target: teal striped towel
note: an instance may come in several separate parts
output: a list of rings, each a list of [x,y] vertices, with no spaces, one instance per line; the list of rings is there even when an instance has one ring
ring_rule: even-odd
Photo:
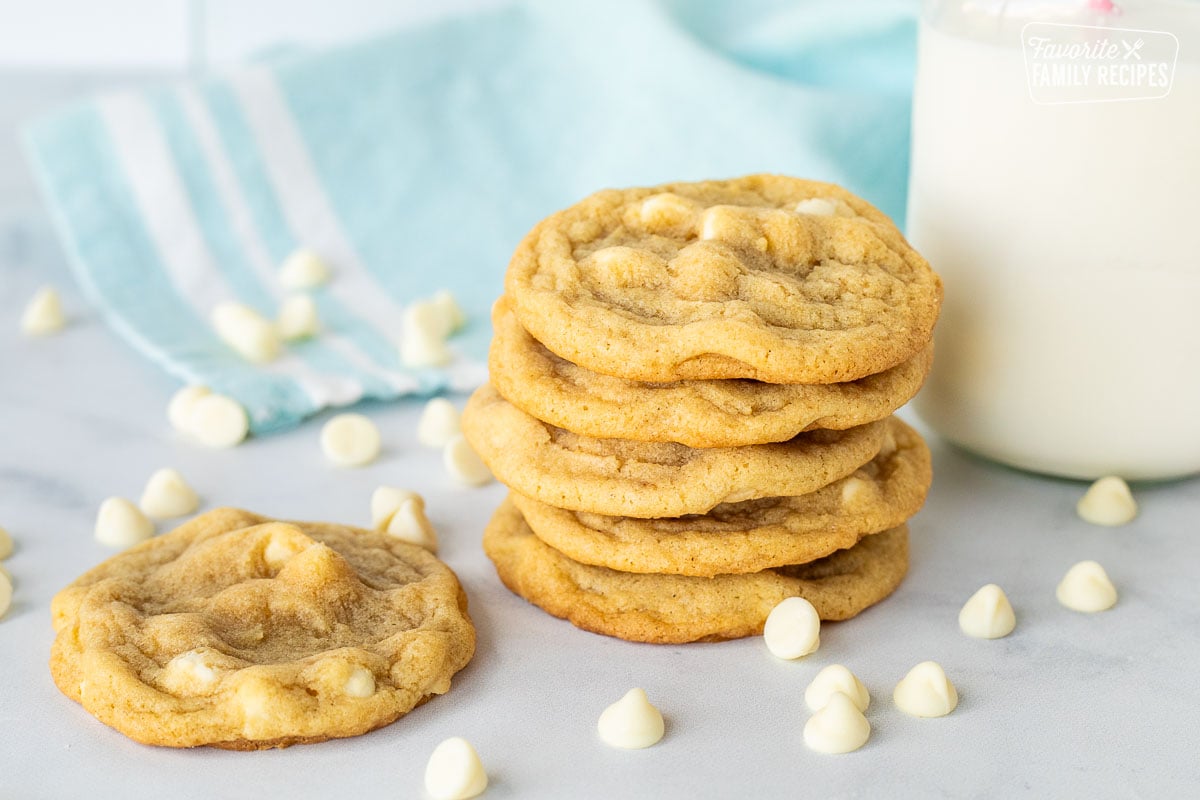
[[[326,407],[473,387],[485,380],[490,303],[500,293],[504,268],[517,241],[540,217],[599,188],[770,171],[831,180],[849,186],[901,220],[907,172],[908,118],[915,27],[913,2],[648,2],[626,0],[600,4],[535,2],[408,29],[349,47],[251,66],[221,78],[96,97],[33,122],[26,131],[28,150],[79,281],[117,333],[184,382],[205,384],[244,403],[257,433],[288,426]],[[279,263],[299,246],[311,247],[330,264],[335,277],[315,294],[325,332],[265,366],[246,363],[216,337],[207,319],[216,303],[236,299],[272,317],[284,295],[275,274]],[[445,287],[467,311],[468,327],[449,341],[457,358],[446,368],[411,370],[402,367],[396,346],[403,306]]]

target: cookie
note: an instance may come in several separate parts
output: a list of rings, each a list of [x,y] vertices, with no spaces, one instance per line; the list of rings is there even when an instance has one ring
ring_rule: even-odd
[[[285,523],[235,509],[219,509],[197,517],[172,532],[144,542],[90,570],[56,596],[51,607],[56,636],[49,665],[57,687],[101,721],[141,743],[178,747],[209,745],[232,749],[262,749],[357,735],[390,723],[432,696],[449,690],[451,677],[472,658],[475,637],[462,590],[452,571],[424,549],[376,532],[327,523]]]
[[[786,597],[800,596],[810,601],[824,620],[848,619],[889,595],[901,582],[908,566],[908,533],[904,525],[864,538],[855,546],[811,563],[740,575],[723,575],[711,578],[689,576],[632,574],[574,562],[535,537],[512,502],[504,501],[485,530],[484,547],[504,584],[514,593],[585,630],[634,641],[668,643],[732,639],[760,633],[771,610]]]
[[[534,417],[579,434],[595,437],[680,443],[692,447],[722,447],[785,441],[808,429],[821,428],[841,430],[885,418],[915,395],[925,379],[932,362],[932,344],[896,367],[852,382],[828,384],[768,384],[747,380],[709,380],[657,383],[630,381],[592,372],[562,359],[538,343],[521,327],[504,296],[493,307],[494,334],[489,355],[490,381],[503,397]]]
[[[498,480],[519,492],[555,507],[617,516],[668,517],[705,513],[718,504],[765,497],[806,494],[845,476],[874,457],[882,446],[888,426],[881,421],[843,431],[814,430],[786,442],[738,447],[697,449],[675,444],[585,437],[542,422],[504,400],[489,384],[473,393],[461,417],[463,433]]]
[[[775,497],[719,505],[707,514],[658,519],[615,517],[558,509],[514,492],[510,498],[536,536],[572,560],[625,572],[675,574],[708,577],[723,574],[755,572],[791,564],[806,563],[856,544],[862,537],[901,525],[921,508],[932,478],[929,450],[917,432],[893,416],[888,422],[893,445],[884,449],[870,462],[848,476],[806,495]]]
[[[536,339],[564,359],[597,373],[642,381],[747,378],[776,383],[829,383],[850,381],[884,371],[912,358],[929,344],[942,297],[941,281],[883,212],[838,186],[774,175],[755,175],[737,179],[602,191],[540,222],[519,244],[506,275],[505,290],[522,325]]]

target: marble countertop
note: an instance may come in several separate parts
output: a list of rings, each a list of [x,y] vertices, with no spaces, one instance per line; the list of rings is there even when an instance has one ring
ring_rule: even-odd
[[[338,470],[324,461],[316,441],[321,420],[226,451],[207,451],[178,440],[163,415],[174,384],[117,339],[84,303],[69,275],[9,139],[0,144],[0,519],[18,543],[6,565],[15,580],[14,604],[0,623],[0,798],[120,797],[125,798],[420,797],[424,762],[439,740],[458,734],[474,742],[492,778],[486,798],[695,797],[1188,797],[1200,792],[1200,682],[1193,667],[1200,659],[1200,482],[1194,480],[1137,488],[1142,514],[1127,527],[1103,530],[1080,521],[1072,509],[1084,486],[1010,471],[933,441],[936,478],[927,506],[912,524],[912,572],[893,597],[853,621],[824,626],[820,651],[796,663],[774,660],[759,638],[716,644],[661,646],[633,644],[585,633],[524,603],[504,590],[479,547],[482,526],[503,495],[501,486],[464,490],[443,473],[439,455],[414,440],[418,401],[364,408],[384,432],[385,452],[377,463],[359,470]],[[367,524],[370,491],[384,483],[423,492],[448,562],[465,583],[478,633],[478,651],[449,691],[387,728],[359,738],[269,752],[177,751],[140,746],[103,726],[55,690],[46,665],[52,637],[48,606],[55,592],[110,553],[91,538],[96,506],[110,494],[136,498],[152,470],[175,466],[198,488],[207,508],[233,504],[271,515]],[[826,757],[805,749],[803,690],[816,671],[832,662],[850,666],[872,691],[870,743],[854,754]],[[668,720],[665,740],[646,751],[618,752],[600,744],[594,729],[599,712],[633,686],[643,686]],[[891,689],[912,665],[929,658],[940,662],[957,685],[962,702],[949,718],[909,719],[890,703]],[[1057,605],[1053,588],[1071,563],[1090,558],[1105,565],[1121,593],[1115,609],[1096,615],[1075,614]],[[960,634],[955,620],[962,602],[988,581],[1003,585],[1019,615],[1015,633],[1000,641],[977,641]],[[20,309],[38,285],[59,285],[73,324],[58,337],[28,341],[17,334]],[[13,129],[0,110],[0,132]]]

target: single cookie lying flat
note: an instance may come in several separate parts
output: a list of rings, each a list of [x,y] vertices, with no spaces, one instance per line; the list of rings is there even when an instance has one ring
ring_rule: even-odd
[[[788,442],[725,448],[694,449],[675,443],[656,443],[586,437],[543,423],[504,400],[489,384],[474,392],[462,414],[462,431],[496,478],[516,491],[558,508],[612,515],[639,517],[673,517],[707,512],[720,503],[767,497],[806,494],[853,472],[875,456],[883,445],[887,426],[881,421],[843,431],[817,430],[799,435]]]
[[[928,345],[941,302],[941,281],[882,212],[838,186],[773,175],[756,175],[732,180],[669,184],[657,187],[601,191],[539,223],[518,246],[507,272],[505,290],[522,325],[551,351],[594,372],[642,381],[730,378],[748,378],[777,383],[825,383],[850,381],[889,369],[913,357]]]
[[[672,643],[732,639],[761,633],[770,611],[786,597],[799,596],[810,601],[824,620],[848,619],[889,595],[900,583],[909,566],[907,528],[903,526],[864,538],[856,546],[811,563],[742,575],[725,575],[709,578],[687,576],[630,574],[572,561],[534,536],[514,505],[506,500],[497,511],[484,532],[484,550],[494,563],[501,580],[511,591],[555,616],[563,618],[586,630],[633,641]]]
[[[179,747],[210,745],[232,749],[263,749],[361,734],[390,723],[433,695],[448,691],[451,677],[469,661],[474,651],[474,630],[466,612],[466,598],[452,571],[425,550],[378,532],[325,523],[284,523],[235,509],[219,509],[197,517],[172,532],[143,543],[90,570],[56,596],[51,606],[56,636],[49,665],[56,685],[95,717],[141,743]]]
[[[809,562],[856,544],[863,536],[894,528],[913,516],[922,507],[932,476],[929,450],[917,432],[895,417],[888,419],[891,446],[885,447],[873,460],[848,476],[811,493],[793,497],[775,497],[719,505],[707,514],[658,519],[619,517],[563,510],[513,492],[510,498],[537,537],[573,560],[626,572],[675,574],[709,577],[723,574],[756,572],[775,567]]]
[[[723,447],[785,441],[804,431],[819,428],[841,430],[885,418],[915,395],[925,378],[934,358],[932,344],[895,368],[848,383],[818,384],[769,384],[748,380],[675,381],[664,383],[639,382],[598,374],[562,359],[533,339],[517,320],[504,296],[493,307],[494,334],[489,355],[490,380],[501,395],[530,415],[576,433],[596,437],[681,443],[693,447]]]

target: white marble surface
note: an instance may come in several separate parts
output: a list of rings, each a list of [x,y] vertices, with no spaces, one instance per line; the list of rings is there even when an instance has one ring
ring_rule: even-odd
[[[1200,793],[1200,682],[1194,666],[1200,659],[1200,481],[1138,488],[1142,516],[1122,529],[1087,526],[1072,511],[1082,485],[1019,474],[934,443],[936,479],[927,507],[912,523],[912,570],[894,597],[851,622],[826,625],[819,652],[797,663],[777,662],[759,639],[690,646],[635,645],[581,632],[512,596],[501,586],[479,546],[480,531],[503,489],[459,489],[443,474],[439,456],[415,443],[416,402],[364,409],[382,428],[387,449],[377,465],[341,471],[324,462],[317,444],[319,421],[221,453],[197,449],[171,435],[162,412],[174,384],[134,355],[95,317],[75,290],[6,138],[0,147],[0,521],[19,543],[6,565],[15,578],[15,603],[0,625],[0,798],[238,798],[419,797],[425,759],[440,740],[458,734],[474,742],[492,776],[487,798],[763,797],[1193,797]],[[168,464],[179,469],[202,493],[206,509],[227,503],[281,516],[366,523],[370,492],[383,482],[424,492],[448,562],[465,582],[480,640],[475,660],[455,679],[453,689],[391,726],[360,738],[270,752],[175,751],[140,746],[98,723],[56,690],[47,671],[50,598],[76,575],[110,554],[90,536],[95,509],[107,495],[137,496],[151,471]],[[873,737],[861,752],[823,757],[803,747],[803,689],[822,665],[848,664],[871,689]],[[667,716],[667,737],[648,751],[620,752],[600,744],[594,728],[600,711],[632,686],[643,686]],[[905,718],[890,702],[891,689],[912,665],[927,658],[940,661],[960,689],[961,706],[947,719]],[[1055,603],[1054,586],[1070,564],[1089,557],[1106,565],[1122,596],[1114,610],[1096,615],[1073,614]],[[1020,621],[1011,637],[991,642],[966,639],[955,624],[961,603],[985,582],[1000,582],[1011,598]],[[58,337],[30,342],[16,334],[25,299],[47,281],[61,287],[73,324]]]

